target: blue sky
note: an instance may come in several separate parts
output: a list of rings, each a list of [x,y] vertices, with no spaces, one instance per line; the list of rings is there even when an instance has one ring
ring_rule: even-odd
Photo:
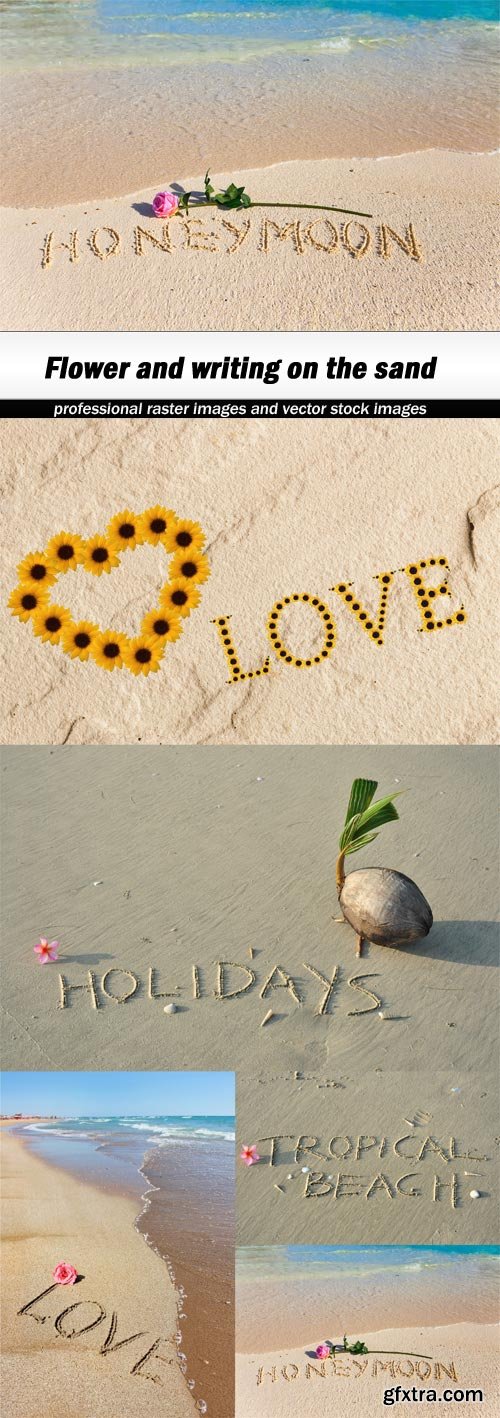
[[[233,1116],[235,1111],[234,1074],[229,1072],[27,1072],[4,1072],[1,1079],[1,1112],[5,1114],[15,1113],[68,1116],[116,1115],[218,1115]]]

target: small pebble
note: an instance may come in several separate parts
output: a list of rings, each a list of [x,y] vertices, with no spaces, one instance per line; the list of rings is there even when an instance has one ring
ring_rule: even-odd
[[[164,1006],[164,1012],[167,1014],[174,1014],[176,1011],[176,1005],[173,1001]]]
[[[306,1166],[301,1169],[302,1173],[309,1173],[310,1169],[310,1168]]]
[[[478,1190],[471,1190],[469,1195],[471,1199],[479,1199],[481,1194]]]

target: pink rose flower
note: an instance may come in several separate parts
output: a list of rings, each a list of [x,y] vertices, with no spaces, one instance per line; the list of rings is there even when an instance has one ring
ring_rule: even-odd
[[[240,1158],[248,1167],[260,1161],[260,1156],[258,1153],[255,1145],[248,1146],[244,1145],[240,1154]]]
[[[152,205],[155,216],[160,217],[169,217],[173,215],[179,206],[179,199],[176,195],[169,191],[163,191],[156,194],[153,200]]]
[[[323,1343],[318,1345],[315,1352],[317,1358],[322,1359],[329,1357],[331,1353],[331,1347],[328,1343]]]
[[[34,953],[38,955],[39,961],[42,965],[51,961],[58,960],[59,942],[53,941],[49,943],[46,939],[42,937],[39,942],[34,948]]]
[[[73,1285],[79,1276],[74,1266],[65,1262],[61,1262],[56,1265],[52,1273],[53,1278],[56,1283],[60,1285]]]

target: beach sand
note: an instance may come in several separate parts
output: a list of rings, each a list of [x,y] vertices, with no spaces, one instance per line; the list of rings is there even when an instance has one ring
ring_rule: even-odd
[[[493,420],[366,421],[239,421],[87,420],[29,420],[4,421],[0,431],[5,538],[2,566],[2,740],[8,743],[139,744],[352,743],[495,743],[497,691],[491,652],[498,612],[493,591],[497,561],[499,492],[495,489],[499,433]],[[88,537],[105,529],[111,517],[127,506],[138,512],[158,502],[202,523],[212,572],[178,642],[169,645],[158,673],[136,679],[125,669],[108,674],[92,661],[82,663],[43,643],[6,610],[19,562],[64,528]],[[169,564],[162,547],[140,547],[124,556],[113,574],[96,578],[79,569],[58,579],[53,595],[75,614],[136,635],[145,612],[154,606]],[[465,609],[468,621],[425,635],[413,588],[402,570],[391,583],[383,647],[373,642],[332,587],[349,579],[366,607],[376,614],[380,589],[374,577],[418,559],[447,557],[451,597],[435,600],[438,614]],[[274,603],[284,595],[304,592],[323,598],[336,623],[336,646],[324,663],[300,671],[273,656],[265,626]],[[323,646],[323,629],[307,606],[286,611],[281,624],[297,656]],[[259,668],[270,654],[269,674],[232,683],[214,619],[227,615],[243,671]],[[429,567],[429,584],[436,585],[436,568]]]
[[[271,1075],[329,1066],[369,1081],[373,1068],[416,1071],[434,1069],[490,1073],[498,1038],[493,964],[496,960],[496,813],[495,751],[487,748],[291,748],[205,749],[197,754],[177,748],[69,747],[3,749],[3,820],[4,1009],[3,1058],[6,1067],[86,1067],[90,1056],[96,1068],[141,1067],[227,1067]],[[407,950],[370,946],[359,961],[352,930],[332,918],[339,915],[334,880],[335,847],[354,776],[377,778],[382,793],[405,788],[400,823],[388,827],[363,855],[363,865],[388,864],[414,877],[431,903],[436,921],[429,937]],[[60,963],[40,968],[31,951],[40,933],[61,942]],[[305,965],[329,977],[338,965],[338,987],[325,1013],[317,1014],[326,987]],[[348,980],[361,974],[396,1022],[380,1020],[376,1003]],[[268,982],[278,964],[296,980],[300,1004],[278,975]],[[263,1029],[260,1024],[271,1006],[277,1018]],[[169,999],[178,1005],[175,1016],[163,1014]],[[63,1009],[59,975],[66,981]],[[361,1020],[349,1012],[370,1010]],[[230,962],[221,975],[216,961]],[[94,974],[95,1008],[89,970]]]
[[[428,149],[384,157],[301,159],[264,167],[213,173],[213,179],[223,185],[237,177],[254,200],[330,204],[373,214],[367,219],[325,213],[273,210],[192,213],[187,222],[177,216],[167,225],[151,216],[153,192],[166,185],[165,175],[127,196],[95,198],[90,187],[84,201],[11,207],[2,210],[2,285],[0,293],[2,327],[8,330],[165,330],[325,330],[496,329],[498,318],[494,290],[497,213],[498,159],[490,153]],[[181,180],[185,189],[200,190],[201,172]]]
[[[95,1418],[120,1412],[126,1418],[137,1418],[137,1414],[164,1415],[166,1404],[171,1418],[186,1418],[197,1411],[176,1357],[177,1297],[166,1267],[133,1227],[137,1208],[129,1198],[99,1192],[50,1167],[32,1155],[19,1139],[7,1133],[2,1138],[3,1172],[3,1386],[9,1397],[9,1418]],[[53,1266],[64,1259],[76,1265],[81,1278],[74,1287],[58,1287],[23,1314],[17,1313],[49,1287]],[[63,1317],[64,1310],[77,1303],[83,1308]],[[120,1348],[120,1342],[134,1335],[139,1336]],[[110,1333],[116,1312],[116,1331]],[[101,1352],[109,1334],[108,1349]]]
[[[497,1326],[472,1323],[445,1325],[441,1323],[431,1327],[393,1328],[357,1334],[369,1348],[406,1351],[432,1356],[430,1361],[399,1357],[391,1360],[388,1354],[361,1356],[338,1355],[335,1361],[325,1361],[324,1374],[320,1361],[312,1357],[319,1337],[299,1348],[266,1349],[254,1354],[237,1354],[237,1418],[245,1418],[249,1412],[257,1418],[334,1418],[365,1418],[366,1413],[383,1412],[383,1391],[396,1387],[424,1389],[433,1388],[441,1396],[445,1390],[482,1389],[484,1394],[481,1412],[493,1415],[497,1412],[498,1376],[497,1360],[498,1342]],[[331,1317],[325,1317],[328,1332],[332,1326]]]
[[[415,1070],[413,1046],[407,1034],[407,1063],[395,1071],[390,1057],[406,1024],[396,1019],[381,1023],[373,1015],[379,1050],[369,1054],[362,1033],[370,1020],[350,1020],[359,1027],[350,1070],[346,1066],[334,1040],[326,1052],[313,1032],[308,1048],[295,1051],[296,1069],[268,1070],[238,1079],[238,1141],[256,1145],[261,1162],[248,1168],[240,1163],[237,1175],[238,1245],[328,1244],[333,1239],[341,1245],[446,1245],[495,1244],[497,1237],[499,1162],[496,1087],[492,1069],[484,1065],[477,1073],[455,1068],[430,1070],[424,1062]],[[436,1037],[455,1039],[455,991],[437,987],[441,1025],[435,1020],[432,1036],[429,1021],[411,1024],[413,1034],[434,1050]],[[377,1324],[403,1320],[400,1315],[377,1316]],[[376,990],[382,977],[364,980],[364,984]],[[431,984],[424,994],[428,1003],[434,991]],[[373,1314],[362,1316],[364,1323],[373,1323]],[[372,955],[366,969],[377,970]],[[370,1004],[360,996],[360,1008]]]

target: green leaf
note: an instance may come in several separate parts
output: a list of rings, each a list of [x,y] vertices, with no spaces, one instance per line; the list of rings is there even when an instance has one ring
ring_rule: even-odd
[[[399,814],[393,804],[393,799],[401,794],[396,793],[373,803],[363,812],[360,815],[358,823],[358,829],[363,830],[367,828],[374,829],[378,828],[390,821],[398,820]]]
[[[214,189],[210,182],[210,173],[207,169],[204,180],[205,195],[208,202],[214,190]]]
[[[350,855],[367,845],[376,838],[378,834],[376,831],[362,836],[359,838],[355,837],[351,843],[341,850],[345,852],[345,855]]]
[[[339,840],[340,853],[350,854],[373,841],[381,827],[391,821],[398,820],[399,815],[393,801],[400,793],[395,793],[374,802],[372,800],[377,784],[367,780],[357,779],[352,785],[347,818]],[[349,816],[349,811],[353,806],[359,808]]]
[[[252,202],[250,197],[248,193],[244,192],[241,198],[241,206],[246,208],[251,206]]]
[[[346,825],[354,815],[364,812],[371,802],[378,785],[376,781],[364,780],[366,779],[358,778],[353,781],[345,822]]]

